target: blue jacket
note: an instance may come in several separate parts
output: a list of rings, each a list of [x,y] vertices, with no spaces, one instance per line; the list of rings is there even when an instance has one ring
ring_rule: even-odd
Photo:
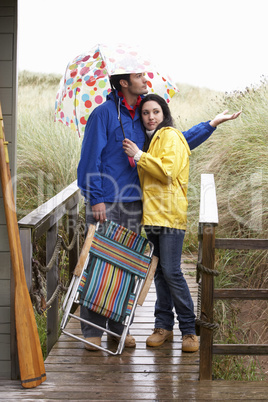
[[[120,103],[120,99],[116,93],[116,105],[113,96],[111,93],[107,98],[107,101],[93,110],[88,119],[82,144],[81,155],[77,171],[78,185],[85,199],[93,205],[103,202],[130,202],[140,200],[142,197],[137,169],[130,166],[127,156],[122,148],[123,134],[118,118],[118,114],[117,110],[119,105],[121,117],[126,137],[135,142],[140,149],[143,148],[145,136],[144,130],[137,108],[133,119],[125,106]],[[189,145],[190,149],[193,149],[205,141],[212,133],[215,129],[207,122],[198,124],[187,131],[183,133]]]

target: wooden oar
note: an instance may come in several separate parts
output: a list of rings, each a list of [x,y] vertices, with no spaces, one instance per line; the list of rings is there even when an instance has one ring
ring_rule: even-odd
[[[15,285],[15,314],[16,330],[18,353],[20,371],[21,383],[24,388],[32,388],[37,386],[43,382],[46,378],[45,368],[35,319],[32,305],[26,282],[24,270],[22,254],[15,205],[10,172],[7,145],[4,134],[2,113],[0,105],[0,172],[7,227],[10,249],[11,259]]]

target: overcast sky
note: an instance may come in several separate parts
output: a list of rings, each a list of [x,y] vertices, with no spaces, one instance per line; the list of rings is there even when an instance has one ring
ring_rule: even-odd
[[[126,0],[19,0],[19,70],[27,70],[37,72],[64,74],[67,64],[79,54],[91,49],[98,43],[122,43],[142,45],[161,70],[172,77],[175,82],[190,84],[228,92],[237,89],[242,89],[252,84],[259,83],[262,75],[268,76],[268,59],[267,44],[268,34],[267,11],[268,0],[158,0],[136,0],[130,2]]]

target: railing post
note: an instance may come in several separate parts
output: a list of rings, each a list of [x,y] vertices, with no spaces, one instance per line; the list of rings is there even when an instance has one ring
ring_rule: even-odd
[[[218,223],[218,213],[214,178],[213,174],[201,174],[201,181],[200,211],[199,222],[199,227],[201,227],[202,247],[200,251],[200,258],[199,262],[203,267],[201,278],[201,297],[200,318],[200,356],[199,379],[202,380],[212,380],[213,339],[213,330],[204,324],[213,324],[213,303],[214,281],[214,277],[211,270],[214,270],[215,250],[215,227]]]
[[[73,238],[79,214],[79,204],[76,204],[69,212],[68,226],[69,238],[69,242],[71,242]],[[71,278],[79,257],[79,233],[77,236],[76,242],[72,250],[69,251],[69,279]]]
[[[199,380],[212,380],[213,337],[213,331],[201,325],[200,330],[200,365]],[[213,324],[213,303],[214,281],[214,276],[206,272],[202,272],[201,291],[202,296],[201,301],[201,310],[200,319],[205,322]],[[215,249],[215,226],[210,224],[205,224],[203,227],[203,238],[202,261],[203,266],[212,270],[214,269]]]
[[[58,338],[58,295],[47,312],[47,355],[53,346],[56,342]],[[46,265],[49,262],[53,254],[57,240],[58,228],[58,224],[56,223],[49,229],[47,233],[46,244]],[[58,266],[57,260],[47,274],[47,300],[49,300],[53,294],[58,284]]]
[[[19,229],[22,252],[23,259],[25,272],[26,281],[29,292],[32,286],[32,254],[33,250],[32,241],[32,232],[31,228],[21,228]]]

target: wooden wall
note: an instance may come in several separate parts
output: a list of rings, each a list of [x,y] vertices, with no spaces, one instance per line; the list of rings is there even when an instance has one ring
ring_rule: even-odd
[[[6,140],[9,141],[9,149],[11,172],[12,176],[16,170],[16,108],[17,86],[17,17],[18,7],[17,0],[0,0],[0,99],[4,121],[4,128]],[[2,189],[0,184],[0,378],[16,378],[18,373],[15,351],[15,339],[14,314],[12,293],[13,285],[9,249],[2,195]]]

